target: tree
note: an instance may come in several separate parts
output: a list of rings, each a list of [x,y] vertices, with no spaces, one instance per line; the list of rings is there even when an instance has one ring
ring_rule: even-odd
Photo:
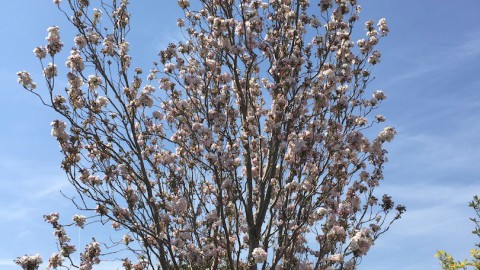
[[[78,264],[71,256],[77,248],[70,241],[57,213],[46,215],[45,220],[53,226],[60,250],[49,259],[49,267],[54,268],[67,264],[87,270],[103,258],[104,254],[126,249],[130,252],[123,261],[124,269],[354,269],[373,244],[406,209],[401,205],[395,206],[390,196],[384,195],[379,199],[374,191],[382,179],[386,153],[383,144],[392,140],[397,131],[387,126],[375,137],[369,129],[385,120],[384,116],[371,114],[387,96],[381,91],[368,91],[367,86],[372,81],[371,68],[380,62],[381,53],[374,48],[389,30],[385,19],[365,22],[367,38],[353,42],[351,37],[361,9],[356,0],[271,0],[267,2],[256,0],[202,0],[191,5],[188,0],[177,0],[186,16],[176,22],[186,38],[183,42],[171,44],[159,54],[160,58],[145,77],[141,68],[132,68],[127,37],[131,16],[128,12],[129,1],[55,0],[56,4],[76,30],[75,44],[66,62],[68,87],[58,87],[56,55],[63,48],[59,27],[48,28],[47,44],[33,50],[42,63],[48,92],[35,92],[36,85],[27,72],[18,72],[19,83],[62,117],[52,122],[52,134],[58,141],[64,156],[62,167],[80,197],[72,200],[78,209],[91,214],[73,216],[73,224],[81,227],[100,221],[126,233],[124,237],[109,243],[92,242],[85,249]],[[52,63],[44,64],[47,55]]]
[[[462,261],[456,261],[453,257],[443,250],[438,250],[434,257],[438,257],[441,265],[442,269],[447,270],[466,269],[471,266],[473,270],[474,269],[479,270],[480,268],[480,250],[477,248],[480,248],[480,243],[476,243],[476,248],[470,250],[470,254],[472,258],[471,262],[466,259]],[[470,207],[474,209],[476,216],[480,218],[480,200],[478,196],[474,196],[473,200],[469,204]],[[476,218],[469,219],[475,223],[475,229],[471,232],[478,237],[480,237],[480,221]]]

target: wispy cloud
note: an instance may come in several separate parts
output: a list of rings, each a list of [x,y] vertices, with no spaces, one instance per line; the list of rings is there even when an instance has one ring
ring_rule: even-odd
[[[467,257],[469,248],[473,247],[475,239],[470,232],[473,227],[469,219],[474,213],[466,206],[473,195],[480,190],[480,183],[459,186],[454,183],[441,185],[420,182],[418,183],[408,183],[392,185],[385,185],[381,188],[391,194],[395,194],[395,200],[407,205],[407,211],[401,219],[394,223],[389,232],[378,239],[359,269],[395,269],[400,270],[437,269],[439,264],[434,255],[437,250],[444,249],[451,253],[457,258],[462,259]],[[400,260],[401,264],[396,263]]]
[[[58,199],[61,198],[60,190],[70,191],[71,189],[67,180],[63,173],[58,169],[54,168],[50,169],[42,167],[47,165],[31,160],[18,158],[12,153],[3,153],[0,156],[0,192],[3,198],[0,202],[0,216],[2,216],[2,222],[0,222],[0,229],[14,223],[19,224],[27,223],[37,218],[41,219],[43,212],[54,205],[58,205]]]
[[[0,258],[0,266],[15,266],[15,262],[14,264],[13,259],[4,258]]]
[[[472,198],[480,189],[480,183],[468,185],[457,185],[453,183],[449,185],[445,184],[441,185],[435,185],[424,183],[414,184],[410,183],[401,186],[399,185],[392,186],[392,185],[386,187],[391,194],[396,194],[396,200],[411,206],[405,214],[405,218],[397,225],[403,228],[396,233],[406,235],[423,235],[424,237],[444,231],[444,233],[458,231],[458,226],[462,227],[468,219],[468,216],[473,214],[468,207],[468,203]]]
[[[445,135],[420,133],[416,134],[409,134],[407,130],[399,136],[397,145],[393,145],[389,148],[395,162],[389,165],[396,170],[403,170],[402,174],[408,173],[411,175],[418,174],[434,176],[439,176],[439,173],[448,171],[455,173],[459,176],[468,172],[472,169],[472,163],[480,162],[480,157],[478,154],[479,148],[471,144],[474,140],[473,136],[477,136],[474,134],[476,127],[471,130],[460,130],[455,134],[449,134]]]
[[[418,57],[412,56],[408,62],[409,64],[408,68],[403,72],[396,74],[386,81],[386,85],[389,87],[397,85],[401,82],[423,77],[428,74],[436,72],[455,69],[466,62],[479,57],[480,55],[480,33],[467,33],[470,34],[463,39],[458,39],[460,42],[455,46],[447,48],[442,48],[438,47],[429,49],[422,53],[423,55]],[[408,54],[405,50],[402,54]],[[433,43],[428,46],[435,46]]]

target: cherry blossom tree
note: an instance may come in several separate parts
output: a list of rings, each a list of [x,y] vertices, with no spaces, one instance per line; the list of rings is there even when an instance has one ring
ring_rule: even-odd
[[[64,157],[61,166],[79,195],[71,200],[83,215],[75,215],[71,224],[61,224],[58,213],[47,214],[44,219],[53,226],[59,249],[48,261],[48,269],[63,267],[89,269],[113,252],[124,254],[123,269],[355,269],[374,243],[406,209],[395,205],[390,196],[376,194],[387,158],[384,143],[391,141],[396,133],[393,127],[382,127],[385,117],[373,113],[387,96],[381,91],[369,89],[372,68],[380,62],[381,56],[375,45],[390,32],[386,20],[364,22],[365,38],[355,41],[351,38],[361,10],[357,0],[221,0],[177,1],[185,15],[176,22],[185,39],[162,50],[148,73],[132,65],[128,37],[130,21],[136,17],[128,12],[129,1],[54,0],[76,31],[64,75],[58,67],[58,53],[65,48],[57,26],[48,27],[47,45],[35,48],[34,53],[41,61],[47,90],[37,90],[29,72],[18,72],[18,82],[60,116],[52,122],[52,136],[58,140]],[[80,248],[72,244],[67,232],[69,225],[90,226],[102,223],[126,234],[107,243],[94,240],[86,246],[78,261],[71,256]],[[63,86],[58,76],[66,76],[68,84]]]

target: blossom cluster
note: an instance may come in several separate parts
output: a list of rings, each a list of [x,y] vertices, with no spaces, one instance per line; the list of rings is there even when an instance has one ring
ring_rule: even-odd
[[[25,270],[36,270],[43,261],[40,255],[38,254],[34,255],[28,255],[22,256],[16,259],[14,262]]]
[[[68,140],[69,136],[66,132],[66,123],[60,120],[56,120],[52,122],[51,125],[53,127],[51,133],[52,136],[57,138],[60,141],[64,141]]]
[[[93,265],[96,264],[100,263],[100,259],[99,258],[101,250],[100,249],[100,244],[97,242],[92,242],[85,248],[85,252],[82,254],[81,259],[81,263],[79,269],[80,270],[89,270],[93,269]]]
[[[264,249],[260,248],[255,248],[252,253],[252,255],[256,263],[262,263],[266,261],[267,257],[267,253]]]
[[[63,44],[60,39],[60,31],[58,26],[52,26],[47,29],[48,33],[48,35],[45,39],[49,42],[48,43],[46,47],[47,51],[52,57],[56,54],[60,52],[63,46]]]
[[[48,270],[51,269],[57,269],[62,266],[64,259],[61,255],[62,254],[57,253],[53,253],[49,259],[48,262],[46,269]]]
[[[36,88],[36,84],[33,81],[29,73],[25,71],[19,71],[21,72],[17,72],[18,80],[18,82],[20,85],[21,83],[24,88],[32,91]]]
[[[87,218],[85,216],[81,215],[74,215],[73,218],[72,218],[75,223],[75,225],[81,228],[83,228],[85,225]]]
[[[350,247],[350,248],[355,254],[360,255],[365,255],[373,244],[372,233],[373,233],[371,229],[369,228],[365,228],[360,231],[359,231],[351,238]]]
[[[53,63],[49,63],[47,67],[44,70],[44,76],[48,79],[50,79],[56,76],[57,76],[57,66],[54,64]]]

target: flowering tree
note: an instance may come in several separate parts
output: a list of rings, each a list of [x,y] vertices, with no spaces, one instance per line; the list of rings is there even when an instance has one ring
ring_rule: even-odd
[[[49,259],[48,267],[54,269],[65,265],[87,269],[100,262],[106,253],[121,249],[130,251],[123,261],[124,269],[354,269],[376,240],[406,209],[400,205],[395,207],[390,196],[379,197],[373,192],[382,179],[386,153],[383,144],[392,140],[396,132],[392,127],[386,127],[375,137],[368,129],[386,119],[372,113],[387,96],[381,91],[368,91],[372,67],[380,62],[380,53],[374,47],[389,31],[386,20],[365,22],[366,38],[353,42],[351,37],[361,9],[356,0],[317,1],[299,0],[203,0],[190,4],[188,0],[177,0],[186,17],[177,21],[186,40],[167,46],[145,77],[141,68],[132,68],[127,38],[131,16],[128,12],[129,1],[55,0],[57,5],[77,31],[73,48],[66,62],[68,85],[58,87],[56,55],[63,48],[59,27],[48,28],[47,45],[38,47],[33,51],[44,67],[47,91],[35,91],[36,85],[27,72],[18,72],[19,82],[46,105],[58,113],[61,119],[52,122],[52,134],[58,141],[64,156],[62,167],[81,198],[73,201],[78,209],[91,214],[73,216],[73,223],[80,227],[98,221],[125,232],[125,236],[110,243],[93,242],[86,246],[79,263],[70,257],[76,251],[57,212],[44,217],[53,226],[60,250]]]

